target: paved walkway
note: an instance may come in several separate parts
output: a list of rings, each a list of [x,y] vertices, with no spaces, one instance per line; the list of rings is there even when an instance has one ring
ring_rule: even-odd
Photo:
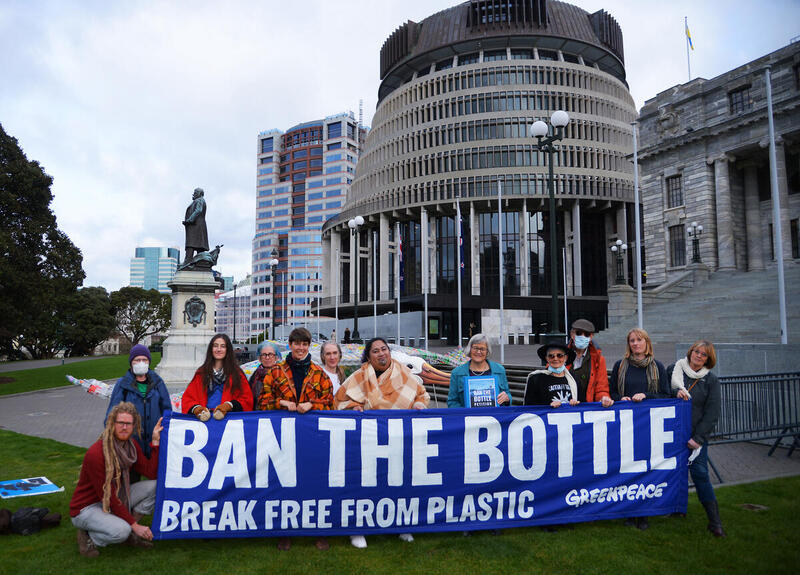
[[[108,403],[107,399],[87,394],[83,387],[71,386],[4,396],[0,396],[0,428],[34,436],[52,439],[82,447],[88,447],[98,438],[103,428],[103,422]],[[771,456],[766,456],[770,446],[753,443],[734,443],[710,447],[710,455],[721,475],[724,483],[743,483],[784,476],[800,475],[800,450],[796,450],[792,457],[786,457],[787,449],[779,449]],[[715,484],[719,483],[712,472],[712,479]]]
[[[98,359],[105,356],[87,356],[81,357],[58,358],[38,360],[13,361],[0,363],[0,372],[34,369],[85,361],[89,360]]]

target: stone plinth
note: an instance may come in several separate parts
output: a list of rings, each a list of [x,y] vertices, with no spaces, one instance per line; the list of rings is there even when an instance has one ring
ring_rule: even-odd
[[[609,287],[608,292],[609,301],[608,308],[608,317],[609,327],[613,327],[620,324],[627,318],[636,313],[636,293],[634,289],[626,284],[615,284]]]
[[[156,370],[165,382],[170,392],[183,391],[197,369],[203,363],[208,343],[215,333],[214,328],[215,303],[214,294],[218,285],[209,269],[201,271],[178,271],[171,282],[167,284],[172,290],[172,313],[171,326],[167,338],[164,342],[162,359]]]

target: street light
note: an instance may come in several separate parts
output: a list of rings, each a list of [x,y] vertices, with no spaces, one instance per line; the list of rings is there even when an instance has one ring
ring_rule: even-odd
[[[552,135],[547,136],[550,130],[547,124],[540,120],[533,123],[530,128],[530,134],[538,140],[534,145],[538,150],[546,153],[549,170],[548,177],[549,212],[550,228],[549,238],[550,248],[551,300],[552,334],[557,331],[559,311],[558,304],[558,293],[556,239],[556,219],[553,164],[553,155],[557,150],[553,143],[562,140],[565,126],[569,123],[569,116],[565,111],[559,110],[551,114],[550,123],[556,132]]]
[[[698,224],[696,221],[692,221],[691,226],[687,232],[688,236],[692,239],[693,246],[693,250],[692,263],[702,263],[699,251],[699,237],[703,231],[703,226]]]
[[[275,341],[275,327],[276,315],[275,315],[277,291],[276,290],[276,281],[277,267],[279,263],[277,249],[273,248],[271,253],[272,259],[268,262],[271,268],[272,288],[272,318],[271,322],[272,326],[272,340]]]
[[[355,262],[352,264],[355,265],[355,290],[354,313],[354,327],[352,335],[352,339],[357,341],[361,338],[358,329],[358,313],[359,291],[359,265],[360,253],[358,228],[363,225],[365,220],[362,216],[357,216],[348,221],[348,225],[351,230],[351,234],[355,247]]]
[[[617,285],[621,285],[625,283],[624,272],[624,258],[623,254],[627,252],[628,246],[619,239],[617,239],[615,243],[610,246],[611,251],[616,255],[616,278],[615,282]]]

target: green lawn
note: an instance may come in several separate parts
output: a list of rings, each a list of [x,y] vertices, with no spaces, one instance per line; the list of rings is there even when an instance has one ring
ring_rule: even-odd
[[[705,531],[706,517],[694,494],[690,494],[688,518],[652,517],[650,530],[643,532],[624,527],[620,520],[582,524],[550,534],[533,527],[508,530],[496,537],[484,532],[463,538],[460,533],[420,534],[412,544],[400,542],[395,536],[370,536],[367,550],[353,549],[345,537],[332,538],[329,552],[316,551],[310,538],[296,538],[290,552],[277,552],[274,539],[250,539],[162,541],[151,551],[118,546],[101,549],[101,557],[91,560],[78,555],[75,532],[68,518],[68,503],[75,485],[84,450],[65,444],[0,430],[0,480],[44,475],[65,488],[65,493],[0,501],[0,505],[14,510],[24,506],[46,506],[63,514],[62,526],[27,537],[11,535],[2,538],[0,573],[94,573],[103,574],[143,572],[179,574],[276,573],[410,574],[559,573],[641,573],[651,574],[695,573],[796,573],[800,558],[800,547],[797,543],[800,530],[800,476],[718,489],[722,517],[729,537],[718,541]],[[740,506],[747,503],[767,506],[767,511],[749,511]]]
[[[71,385],[66,379],[66,375],[71,375],[79,379],[86,379],[93,378],[99,380],[118,379],[129,368],[128,355],[125,354],[42,368],[34,369],[21,369],[16,371],[0,372],[0,381],[6,381],[0,384],[0,395],[4,395],[57,387]],[[161,359],[161,353],[152,353],[151,367],[155,367]],[[25,362],[20,362],[20,367],[24,366]]]

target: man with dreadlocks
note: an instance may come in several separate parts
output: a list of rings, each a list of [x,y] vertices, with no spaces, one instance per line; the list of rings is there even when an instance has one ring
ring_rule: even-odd
[[[77,539],[80,554],[87,557],[95,557],[99,555],[98,547],[125,542],[132,545],[151,549],[153,535],[149,527],[137,523],[144,515],[152,513],[155,503],[156,477],[158,466],[158,448],[162,429],[161,420],[156,423],[151,436],[151,457],[146,458],[139,443],[133,440],[134,434],[141,433],[140,415],[132,403],[122,402],[113,407],[108,415],[105,428],[99,439],[89,448],[84,458],[77,486],[70,503],[70,514],[73,523],[78,530]],[[130,473],[132,469],[151,479],[130,484]]]

